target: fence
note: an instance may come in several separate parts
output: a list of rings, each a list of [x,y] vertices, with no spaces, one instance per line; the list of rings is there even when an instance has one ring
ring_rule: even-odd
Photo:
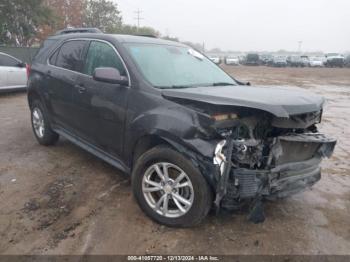
[[[24,47],[16,47],[4,46],[0,46],[0,52],[2,52],[10,55],[24,62],[31,64],[31,62],[34,56],[38,50],[40,48]]]

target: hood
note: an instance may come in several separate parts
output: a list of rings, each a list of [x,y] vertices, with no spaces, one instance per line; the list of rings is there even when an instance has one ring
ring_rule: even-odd
[[[271,113],[277,117],[288,118],[292,115],[314,112],[321,110],[325,100],[323,97],[304,91],[282,89],[284,88],[264,87],[240,86],[212,86],[208,87],[202,87],[178,89],[170,89],[162,90],[162,95],[166,98],[172,98],[203,102],[216,105],[237,106],[252,108],[262,110]]]

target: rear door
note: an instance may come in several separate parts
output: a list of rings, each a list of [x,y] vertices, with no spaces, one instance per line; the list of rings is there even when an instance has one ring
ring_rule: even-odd
[[[123,140],[124,124],[126,113],[128,95],[130,88],[116,84],[105,83],[96,81],[92,78],[93,73],[96,68],[103,67],[112,67],[118,69],[121,74],[130,80],[125,65],[115,47],[110,43],[98,40],[92,40],[88,49],[83,69],[83,74],[79,76],[78,85],[75,89],[73,95],[77,113],[79,113],[80,124],[79,128],[82,135],[88,136],[87,139],[92,142],[105,151],[120,158],[123,146]]]
[[[72,96],[73,95],[73,91],[82,68],[84,54],[88,41],[84,40],[70,40],[63,43],[49,58],[49,66],[46,75],[46,81],[50,104],[51,109],[55,123],[64,128],[72,133],[75,133],[79,124],[79,119],[77,119],[75,114]]]
[[[0,54],[0,87],[8,89],[17,88],[22,88],[26,86],[27,78],[26,73],[26,69],[22,64],[22,62],[12,57],[5,54]]]

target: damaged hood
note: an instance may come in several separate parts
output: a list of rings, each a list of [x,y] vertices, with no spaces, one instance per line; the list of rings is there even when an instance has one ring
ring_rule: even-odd
[[[321,110],[325,100],[323,97],[314,94],[306,91],[293,90],[280,88],[270,87],[235,86],[210,86],[208,87],[201,87],[178,89],[170,89],[162,90],[162,95],[166,98],[173,98],[186,100],[203,102],[211,104],[219,105],[238,106],[252,108],[262,110],[270,113],[278,117],[287,118],[293,115],[314,112]]]

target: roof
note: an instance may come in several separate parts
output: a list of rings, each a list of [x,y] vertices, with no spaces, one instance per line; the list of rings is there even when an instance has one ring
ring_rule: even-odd
[[[59,40],[60,39],[65,40],[77,38],[94,38],[104,40],[102,39],[108,40],[112,40],[110,39],[116,40],[121,43],[136,43],[157,44],[170,45],[185,46],[187,46],[183,44],[178,42],[166,40],[163,39],[146,36],[127,35],[119,34],[111,34],[91,33],[71,33],[67,34],[55,35],[48,38],[49,39],[55,39]]]

